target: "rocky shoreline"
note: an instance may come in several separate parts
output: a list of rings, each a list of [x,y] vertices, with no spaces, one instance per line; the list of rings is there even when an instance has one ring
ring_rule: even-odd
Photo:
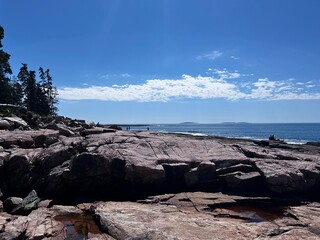
[[[27,112],[22,118],[15,116],[0,116],[0,211],[0,239],[81,239],[85,236],[89,239],[298,239],[302,237],[310,239],[320,239],[320,149],[319,144],[291,145],[277,140],[261,141],[169,134],[147,131],[122,131],[118,126],[103,126],[63,117],[45,118]]]

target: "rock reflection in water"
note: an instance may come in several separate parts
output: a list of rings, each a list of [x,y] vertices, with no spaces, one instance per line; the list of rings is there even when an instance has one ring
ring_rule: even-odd
[[[82,239],[88,239],[88,235],[89,233],[93,234],[97,234],[101,233],[92,216],[88,215],[59,215],[54,217],[55,220],[63,223],[66,229],[67,239],[75,240]]]

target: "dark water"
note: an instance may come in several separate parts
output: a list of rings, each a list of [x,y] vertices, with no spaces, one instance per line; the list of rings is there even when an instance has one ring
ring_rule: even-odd
[[[234,213],[240,217],[247,220],[249,222],[255,222],[272,221],[278,219],[280,219],[286,216],[285,212],[286,212],[287,207],[273,204],[264,204],[255,203],[251,204],[239,204],[235,205],[227,206],[220,208],[226,210],[232,215],[232,213]],[[212,208],[211,210],[214,212],[219,212],[219,209],[219,208]]]
[[[92,216],[88,215],[59,215],[54,217],[54,219],[63,223],[66,229],[67,239],[72,240],[77,240],[88,239],[88,233],[97,234],[101,233]]]
[[[229,137],[244,138],[260,140],[268,139],[269,135],[275,135],[276,137],[289,143],[320,142],[320,123],[294,123],[284,124],[286,123],[278,124],[262,124],[240,123],[224,123],[220,124],[159,124],[140,126],[130,126],[130,130],[146,130],[166,132],[173,132],[200,135],[218,136]],[[128,126],[122,125],[123,129],[126,130]]]
[[[241,214],[246,217],[249,222],[255,222],[272,221],[274,220],[283,218],[285,215],[285,207],[276,206],[260,205],[248,205],[246,206],[232,206],[225,209],[227,209]]]

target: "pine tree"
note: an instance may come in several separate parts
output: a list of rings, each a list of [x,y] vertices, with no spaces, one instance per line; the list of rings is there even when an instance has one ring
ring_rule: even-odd
[[[45,74],[47,85],[47,94],[49,106],[49,114],[52,115],[56,115],[57,109],[56,105],[57,105],[58,102],[57,97],[58,93],[56,88],[57,87],[53,86],[52,78],[50,74],[50,70],[48,68],[45,72]]]
[[[37,107],[32,110],[41,115],[50,115],[50,110],[48,100],[46,95],[43,89],[39,82],[36,87]]]
[[[35,71],[29,71],[28,68],[27,64],[22,64],[22,67],[21,67],[17,77],[21,84],[23,90],[24,96],[23,104],[28,110],[33,111],[37,108],[37,91],[36,78]]]
[[[13,77],[12,80],[6,75],[13,74],[9,63],[10,55],[2,50],[2,43],[1,41],[4,37],[4,30],[0,25],[0,103],[6,103],[25,106],[29,110],[37,113],[43,115],[56,115],[57,109],[56,104],[58,103],[57,96],[57,89],[53,86],[52,79],[49,68],[45,72],[41,66],[39,69],[40,82],[37,83],[35,71],[29,71],[27,64],[22,64],[22,67],[21,67],[17,77]]]
[[[12,88],[11,97],[12,102],[11,103],[15,105],[22,106],[23,96],[24,98],[23,90],[21,85],[17,80],[15,76],[12,80],[11,78],[11,90]]]
[[[58,103],[57,96],[57,91],[56,87],[53,86],[52,78],[50,74],[50,70],[48,68],[45,72],[42,67],[39,68],[40,84],[41,88],[45,95],[47,100],[48,106],[49,115],[56,115],[57,109],[56,104]]]
[[[1,42],[4,37],[4,30],[1,25],[0,28],[0,103],[11,103],[12,101],[11,97],[12,93],[12,89],[10,85],[10,78],[7,77],[8,74],[12,74],[12,71],[9,63],[10,55],[2,50],[2,42]]]

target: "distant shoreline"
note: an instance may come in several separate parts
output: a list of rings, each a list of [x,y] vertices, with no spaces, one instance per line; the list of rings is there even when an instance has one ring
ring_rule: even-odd
[[[167,133],[180,133],[189,135],[212,136],[218,136],[232,138],[236,138],[260,140],[267,140],[272,135],[288,143],[299,144],[303,144],[307,142],[320,142],[320,123],[270,123],[266,124],[260,123],[257,124],[253,123],[235,123],[203,124],[196,123],[192,124],[189,121],[188,123],[172,124],[117,124],[124,130],[139,131],[143,131],[147,130],[151,131]]]

